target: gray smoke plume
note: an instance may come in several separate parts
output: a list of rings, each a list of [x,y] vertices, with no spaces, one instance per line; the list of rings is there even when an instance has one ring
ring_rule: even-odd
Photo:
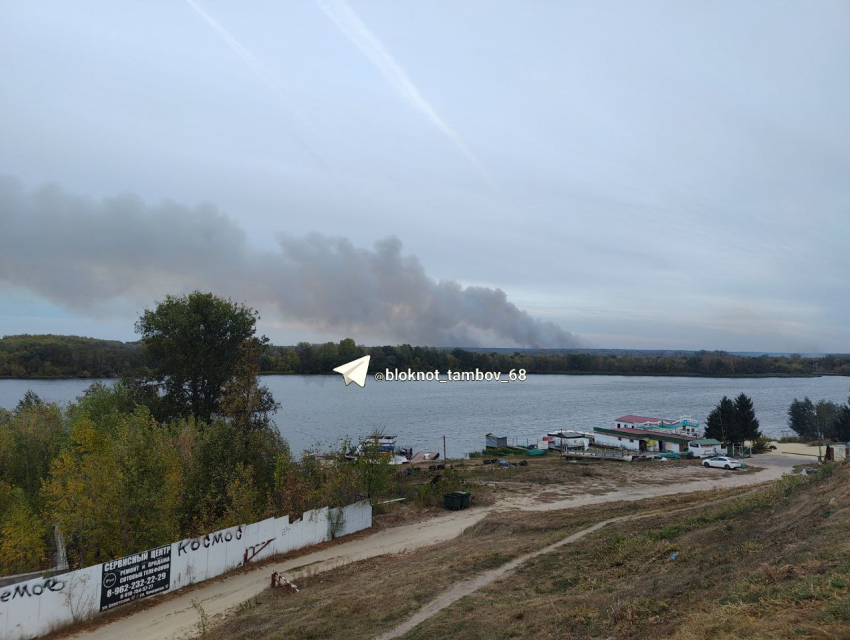
[[[303,238],[278,236],[280,251],[261,251],[249,246],[244,233],[232,220],[209,204],[190,207],[170,202],[153,206],[130,194],[99,200],[73,194],[53,185],[26,191],[16,179],[0,176],[0,282],[28,289],[64,307],[90,312],[109,300],[126,299],[149,305],[166,294],[205,289],[246,303],[269,315],[338,335],[375,335],[420,345],[563,347],[578,346],[576,338],[553,323],[540,321],[510,302],[502,290],[482,287],[463,287],[454,281],[438,281],[428,276],[416,256],[402,255],[402,243],[394,236],[377,242],[372,250],[357,248],[347,239],[311,234]]]

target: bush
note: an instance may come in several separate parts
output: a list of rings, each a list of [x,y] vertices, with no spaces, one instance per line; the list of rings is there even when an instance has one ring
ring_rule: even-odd
[[[751,453],[762,453],[766,452],[771,441],[771,439],[767,437],[763,436],[759,436],[751,441]]]

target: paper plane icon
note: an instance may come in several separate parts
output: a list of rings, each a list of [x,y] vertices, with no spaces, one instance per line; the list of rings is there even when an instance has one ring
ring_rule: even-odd
[[[353,382],[364,388],[366,379],[370,357],[371,356],[367,355],[333,369],[333,371],[342,374],[346,386]]]

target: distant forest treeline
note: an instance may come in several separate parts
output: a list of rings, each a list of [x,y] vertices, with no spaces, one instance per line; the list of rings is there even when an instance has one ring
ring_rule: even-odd
[[[469,370],[476,369],[507,372],[521,367],[529,373],[574,374],[736,376],[767,376],[850,375],[850,355],[829,355],[821,357],[781,356],[742,356],[719,351],[654,355],[618,355],[604,352],[568,353],[487,352],[458,349],[451,350],[405,345],[374,347],[357,346],[350,338],[337,343],[311,344],[302,342],[295,346],[268,346],[260,358],[260,373],[299,374],[327,374],[336,366],[366,354],[371,355],[370,372],[392,368],[420,370]],[[144,365],[140,344],[69,336],[43,335],[22,335],[0,338],[0,378],[87,378],[120,377]]]

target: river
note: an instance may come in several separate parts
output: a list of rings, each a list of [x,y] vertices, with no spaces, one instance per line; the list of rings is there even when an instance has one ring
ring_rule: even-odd
[[[263,376],[263,381],[282,405],[274,420],[296,453],[315,445],[330,446],[344,437],[356,438],[378,428],[398,436],[398,444],[411,446],[416,450],[442,451],[442,439],[445,435],[449,457],[459,456],[484,447],[484,435],[491,431],[521,443],[532,442],[549,430],[564,428],[589,430],[597,426],[609,426],[619,415],[630,414],[675,418],[686,414],[704,423],[707,414],[723,395],[733,396],[743,391],[751,396],[764,434],[776,437],[788,434],[786,416],[789,403],[795,398],[826,399],[844,403],[850,393],[850,377],[793,378],[725,378],[538,375],[507,384],[492,382],[377,382],[370,377],[364,388],[344,385],[339,375],[327,376]],[[12,409],[29,388],[48,401],[73,402],[93,381],[69,378],[64,380],[0,380],[0,407]]]
[[[732,397],[742,391],[752,397],[763,433],[777,438],[788,434],[786,415],[792,399],[807,396],[816,401],[822,399],[845,403],[850,392],[849,377],[795,378],[689,378],[634,376],[529,376],[527,380],[503,384],[495,382],[378,382],[370,378],[364,388],[344,385],[339,375],[327,376],[263,376],[263,381],[282,405],[274,419],[295,453],[316,445],[330,446],[344,437],[356,438],[377,428],[398,435],[398,444],[442,452],[442,438],[446,435],[446,448],[453,458],[484,447],[484,435],[490,431],[521,443],[532,442],[549,430],[566,428],[586,430],[609,425],[620,415],[631,414],[670,418],[689,415],[703,423],[710,410],[724,394]],[[0,407],[12,409],[29,388],[46,400],[69,403],[82,393],[93,381],[76,379],[68,380],[0,380]]]

